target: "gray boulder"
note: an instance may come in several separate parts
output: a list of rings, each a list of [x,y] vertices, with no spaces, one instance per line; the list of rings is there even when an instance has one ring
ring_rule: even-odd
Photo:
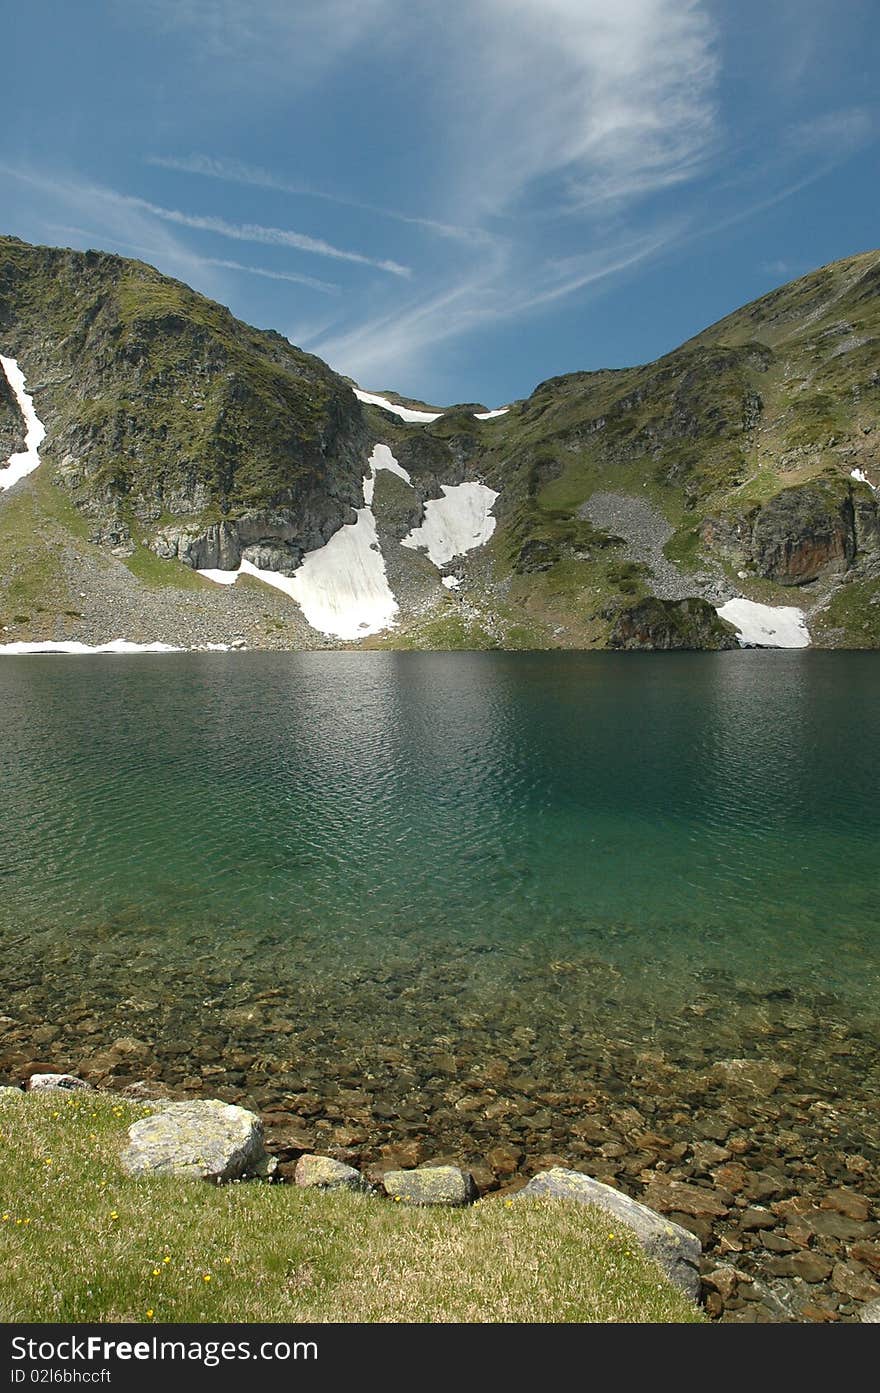
[[[366,1182],[359,1171],[344,1163],[325,1156],[313,1154],[304,1154],[299,1157],[295,1168],[294,1177],[296,1185],[305,1188],[337,1189],[342,1188],[357,1190],[365,1188]]]
[[[264,1147],[262,1123],[256,1114],[237,1106],[213,1099],[201,1101],[184,1101],[165,1104],[161,1110],[132,1124],[128,1130],[129,1144],[121,1156],[122,1168],[130,1175],[161,1173],[201,1178],[219,1183],[246,1177],[268,1177],[275,1168]]]
[[[86,1090],[91,1090],[93,1086],[86,1081],[67,1073],[34,1073],[28,1081],[28,1089],[32,1091],[55,1090],[63,1091]]]
[[[0,1102],[7,1100],[12,1100],[14,1095],[15,1099],[19,1100],[24,1097],[24,1093],[19,1087],[5,1085],[0,1087]]]
[[[880,1299],[876,1299],[862,1306],[859,1315],[860,1321],[866,1323],[880,1323]]]
[[[514,1198],[544,1196],[594,1205],[604,1210],[632,1230],[641,1247],[659,1264],[674,1285],[696,1302],[700,1291],[699,1261],[701,1254],[701,1244],[693,1234],[624,1194],[579,1172],[559,1167],[554,1167],[535,1176]]]
[[[386,1172],[383,1178],[384,1189],[391,1198],[413,1205],[422,1206],[436,1205],[458,1207],[469,1204],[477,1198],[477,1191],[473,1178],[469,1172],[463,1172],[455,1166],[437,1166],[408,1170],[394,1170]]]

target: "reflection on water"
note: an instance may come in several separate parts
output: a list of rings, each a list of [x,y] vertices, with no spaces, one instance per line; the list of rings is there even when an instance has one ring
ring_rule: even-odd
[[[333,654],[176,657],[150,662],[54,659],[4,661],[0,674],[4,732],[0,800],[4,919],[35,932],[84,934],[128,907],[161,936],[171,962],[195,925],[215,935],[221,956],[227,932],[274,933],[291,946],[312,926],[327,945],[354,936],[355,952],[381,956],[386,932],[415,932],[425,952],[441,951],[446,936],[513,944],[603,938],[611,958],[660,960],[675,977],[700,960],[746,971],[803,976],[869,1001],[877,986],[877,908],[878,669],[871,655],[755,654],[674,656]]]

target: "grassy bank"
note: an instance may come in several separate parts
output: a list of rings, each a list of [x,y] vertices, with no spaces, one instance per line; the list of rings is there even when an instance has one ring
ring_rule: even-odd
[[[175,1179],[131,1180],[122,1174],[118,1158],[128,1124],[144,1113],[144,1107],[107,1094],[0,1096],[0,1321],[260,1322],[695,1322],[703,1317],[663,1276],[621,1227],[596,1210],[552,1201],[485,1201],[465,1210],[418,1210],[352,1193],[323,1194],[256,1182],[219,1187]]]

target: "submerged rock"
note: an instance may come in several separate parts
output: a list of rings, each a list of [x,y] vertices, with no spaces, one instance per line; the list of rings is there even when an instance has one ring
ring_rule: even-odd
[[[129,1143],[121,1158],[123,1169],[130,1175],[160,1173],[196,1177],[218,1182],[272,1174],[274,1158],[268,1157],[264,1147],[262,1125],[257,1115],[243,1108],[213,1099],[204,1101],[183,1101],[169,1104],[162,1110],[132,1124],[128,1129]]]
[[[472,1176],[454,1166],[445,1165],[412,1170],[387,1171],[382,1178],[386,1193],[393,1198],[414,1205],[424,1206],[435,1205],[458,1207],[469,1204],[477,1198],[477,1191]]]
[[[674,1285],[696,1302],[700,1291],[700,1278],[698,1267],[702,1249],[699,1240],[691,1233],[624,1194],[579,1172],[558,1167],[537,1175],[518,1193],[518,1197],[544,1196],[594,1205],[608,1212],[633,1231],[640,1245],[661,1267]]]
[[[365,1188],[366,1182],[360,1172],[351,1166],[329,1157],[313,1154],[306,1154],[299,1157],[294,1174],[295,1185],[305,1188],[338,1189],[343,1188],[357,1190]]]

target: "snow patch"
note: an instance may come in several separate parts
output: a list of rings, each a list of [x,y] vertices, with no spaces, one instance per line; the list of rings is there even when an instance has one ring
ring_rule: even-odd
[[[740,645],[792,649],[809,647],[810,639],[803,611],[796,607],[775,607],[754,602],[742,597],[736,597],[716,609],[720,617],[732,623],[738,629]]]
[[[859,482],[867,484],[874,492],[880,491],[880,486],[873,485],[861,468],[854,468],[851,472],[850,477]]]
[[[36,415],[31,396],[25,391],[25,380],[16,360],[0,355],[0,363],[25,421],[25,451],[11,454],[6,466],[0,469],[0,489],[7,489],[24,477],[33,472],[40,464],[39,448],[46,435],[45,428]]]
[[[456,576],[450,575],[442,578],[442,585],[449,590],[456,590],[460,588],[461,581]]]
[[[307,554],[290,582],[290,593],[299,604],[309,625],[325,635],[351,641],[376,633],[392,625],[398,610],[397,602],[388,584],[384,561],[377,539],[375,520],[371,508],[367,506],[357,510],[357,522],[342,526],[324,546]]]
[[[416,550],[426,550],[429,558],[436,566],[442,567],[452,559],[484,544],[492,536],[497,522],[490,512],[499,494],[481,483],[468,482],[453,486],[442,485],[444,497],[426,502],[424,522],[402,540],[401,545]]]
[[[285,593],[299,605],[308,624],[326,636],[351,641],[379,632],[393,624],[398,607],[387,581],[384,561],[378,543],[372,508],[366,506],[356,511],[356,523],[343,525],[324,546],[306,554],[293,576],[258,568],[243,557],[238,570],[201,570],[197,573],[222,585],[234,584],[240,574],[247,574]],[[372,483],[373,475],[365,479],[365,494],[368,482]]]
[[[215,583],[225,585],[233,585],[237,579],[239,574],[239,570],[207,569],[197,570],[198,574]]]
[[[365,403],[378,406],[398,416],[405,421],[412,423],[429,423],[437,420],[442,413],[421,411],[394,403],[383,397],[354,388],[354,392],[358,399]]]
[[[364,501],[368,507],[372,507],[376,475],[378,471],[383,469],[395,474],[411,486],[411,477],[407,470],[399,465],[388,446],[383,444],[379,444],[375,446],[369,461],[370,474],[364,477],[363,487]]]
[[[405,421],[411,423],[429,423],[438,419],[443,412],[428,412],[403,406],[376,394],[366,392],[358,388],[354,388],[355,395],[362,402],[378,406],[396,415]],[[505,407],[482,413],[474,413],[475,419],[480,420],[489,420],[506,414],[510,408]]]
[[[117,639],[102,645],[92,646],[76,641],[15,642],[0,646],[0,655],[14,656],[57,653],[78,655],[87,654],[105,654],[166,653],[187,651],[181,648],[159,642],[140,644],[121,639]]]
[[[258,568],[243,557],[240,563],[239,573],[250,575],[264,583],[283,592],[295,598],[293,589],[294,579],[279,572]]]

